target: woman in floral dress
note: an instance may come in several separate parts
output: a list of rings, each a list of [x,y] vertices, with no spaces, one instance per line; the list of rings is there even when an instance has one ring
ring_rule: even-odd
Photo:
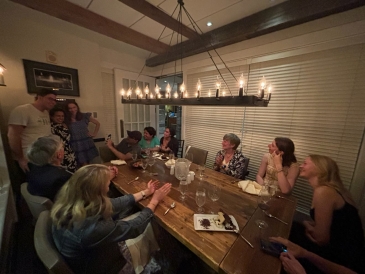
[[[64,122],[65,118],[65,113],[63,109],[58,107],[56,107],[50,110],[51,125],[51,128],[52,134],[59,136],[63,142],[65,155],[61,165],[65,167],[68,171],[72,172],[76,172],[77,164],[75,154],[70,145],[70,134],[69,130],[67,126]]]

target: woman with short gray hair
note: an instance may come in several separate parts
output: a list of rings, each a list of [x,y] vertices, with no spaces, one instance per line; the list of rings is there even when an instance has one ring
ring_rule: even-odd
[[[30,194],[49,198],[53,201],[58,191],[71,176],[72,174],[65,169],[61,165],[64,155],[63,143],[59,137],[54,135],[47,136],[38,138],[29,148],[27,152],[29,171],[26,175],[28,184],[28,190]]]
[[[222,150],[219,151],[216,156],[215,161],[213,168],[215,170],[226,174],[234,177],[238,179],[243,179],[244,177],[245,162],[243,154],[239,151],[237,149],[240,143],[240,140],[238,136],[232,133],[229,133],[224,135],[222,143]]]

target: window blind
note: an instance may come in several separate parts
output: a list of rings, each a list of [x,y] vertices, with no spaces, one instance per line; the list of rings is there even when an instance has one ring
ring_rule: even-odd
[[[202,148],[209,151],[207,162],[207,167],[212,167],[216,153],[221,147],[222,136],[227,133],[232,132],[241,138],[241,147],[243,154],[250,158],[248,178],[254,180],[261,162],[262,157],[268,150],[267,146],[277,136],[287,137],[293,140],[296,149],[295,153],[300,164],[308,154],[321,154],[331,157],[338,163],[344,184],[348,189],[351,184],[360,146],[363,138],[365,122],[365,69],[364,44],[351,46],[253,64],[249,66],[235,67],[231,69],[237,79],[242,72],[248,81],[247,90],[248,95],[256,94],[259,86],[259,82],[263,75],[273,86],[272,98],[267,108],[221,107],[186,107],[184,116],[185,120],[185,136],[186,144]],[[187,90],[190,91],[189,96],[194,96],[196,84],[199,78],[203,86],[202,96],[206,96],[210,87],[211,93],[215,95],[214,84],[217,72],[214,71],[187,75]],[[305,179],[298,178],[292,194],[298,198],[298,210],[307,213],[311,205],[312,193],[311,188]],[[237,84],[227,71],[223,71],[223,75],[234,94],[238,94]]]

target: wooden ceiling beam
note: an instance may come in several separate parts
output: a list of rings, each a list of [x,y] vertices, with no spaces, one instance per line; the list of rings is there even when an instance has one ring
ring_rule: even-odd
[[[323,17],[342,12],[365,5],[365,0],[290,0],[234,22],[206,33],[197,38],[172,46],[168,52],[153,57],[146,60],[146,66],[152,67],[177,60],[183,58],[208,51],[263,35],[318,19]]]
[[[184,36],[190,39],[198,38],[198,34],[195,31],[184,25],[175,19],[156,7],[145,0],[118,0],[128,6],[150,18],[155,21],[178,33],[180,33]]]
[[[170,46],[117,23],[113,21],[65,0],[10,0],[16,3],[23,5],[27,7],[58,18],[65,21],[72,23],[115,39],[157,54],[165,53],[169,50]]]

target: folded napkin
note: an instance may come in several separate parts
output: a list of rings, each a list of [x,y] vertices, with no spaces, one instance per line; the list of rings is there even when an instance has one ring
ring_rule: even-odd
[[[168,160],[165,164],[165,165],[170,166],[176,165],[175,164],[175,160],[173,159]]]
[[[238,186],[241,187],[244,192],[255,195],[258,195],[262,187],[261,185],[254,181],[248,180],[243,180],[245,181],[240,181],[238,182]]]
[[[110,160],[111,164],[116,165],[122,165],[127,164],[126,161],[122,160],[111,160],[111,162]]]

